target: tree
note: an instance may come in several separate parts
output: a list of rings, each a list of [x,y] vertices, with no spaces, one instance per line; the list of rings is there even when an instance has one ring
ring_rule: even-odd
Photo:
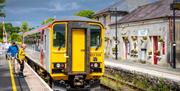
[[[29,31],[28,23],[26,22],[22,22],[20,27],[20,31],[24,33],[25,32]]]
[[[3,8],[5,4],[5,0],[0,0],[0,17],[5,17],[5,13],[3,12]],[[2,33],[3,35],[2,30],[3,32],[2,28],[2,24],[1,22],[0,29],[1,27],[0,32],[0,40],[2,40]]]
[[[22,22],[21,25],[20,30],[22,33],[23,34],[28,31],[29,31],[29,27],[27,22]],[[22,36],[22,40],[24,43],[24,36]]]
[[[9,41],[10,40],[17,41],[19,42],[22,41],[22,36],[17,33],[13,33],[10,37]]]
[[[92,10],[82,10],[80,11],[75,13],[74,15],[78,16],[85,17],[92,19],[95,17],[93,15],[96,13]]]
[[[47,18],[49,19],[45,20],[41,23],[42,25],[47,24],[55,20],[54,18]]]
[[[2,11],[4,10],[2,10],[5,5],[5,1],[7,0],[0,0],[0,17],[5,17],[5,13]]]
[[[14,33],[19,33],[20,32],[20,28],[19,27],[15,27],[10,23],[6,23],[4,24],[7,35],[10,39],[11,36],[9,35],[12,35]],[[2,31],[3,31],[3,23],[0,23],[0,33],[0,39],[2,39],[3,35],[2,37],[3,33],[3,32],[1,32]]]

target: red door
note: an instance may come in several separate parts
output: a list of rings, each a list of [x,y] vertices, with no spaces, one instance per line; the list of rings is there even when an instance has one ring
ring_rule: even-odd
[[[157,59],[158,51],[158,37],[157,36],[153,36],[152,40],[153,38],[153,64],[157,64],[158,58]]]

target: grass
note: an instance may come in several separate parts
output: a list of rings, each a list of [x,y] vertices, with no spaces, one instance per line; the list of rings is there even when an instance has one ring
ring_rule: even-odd
[[[151,78],[147,75],[133,73],[129,72],[125,72],[121,70],[122,71],[110,70],[106,70],[104,77],[100,78],[103,80],[101,80],[102,84],[105,84],[103,85],[110,87],[115,89],[113,90],[119,91],[125,88],[126,90],[128,89],[128,91],[132,89],[132,91],[135,90],[129,87],[129,88],[127,88],[127,84],[133,86],[135,86],[141,89],[149,91],[171,91],[172,89],[171,85],[172,87],[171,81],[167,81],[167,80],[162,78],[152,77]],[[110,78],[112,79],[107,79]]]

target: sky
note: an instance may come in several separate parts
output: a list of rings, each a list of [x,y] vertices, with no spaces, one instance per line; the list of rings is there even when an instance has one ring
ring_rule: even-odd
[[[11,22],[14,26],[18,26],[20,25],[22,21],[27,21],[30,26],[39,26],[43,20],[44,20],[50,17],[55,17],[58,19],[59,19],[64,16],[73,16],[74,13],[79,11],[81,10],[88,9],[96,11],[100,10],[118,1],[119,0],[6,0],[6,5],[4,9],[6,15],[5,20],[5,22]],[[2,18],[0,18],[0,22],[2,22]],[[155,1],[153,0],[148,0],[151,1]]]

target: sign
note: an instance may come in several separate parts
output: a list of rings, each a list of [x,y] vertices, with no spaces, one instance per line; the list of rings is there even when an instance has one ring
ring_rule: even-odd
[[[180,0],[176,0],[175,2],[170,5],[171,10],[175,9],[176,10],[180,10]]]
[[[148,31],[146,30],[138,30],[138,36],[147,36],[148,35]]]

